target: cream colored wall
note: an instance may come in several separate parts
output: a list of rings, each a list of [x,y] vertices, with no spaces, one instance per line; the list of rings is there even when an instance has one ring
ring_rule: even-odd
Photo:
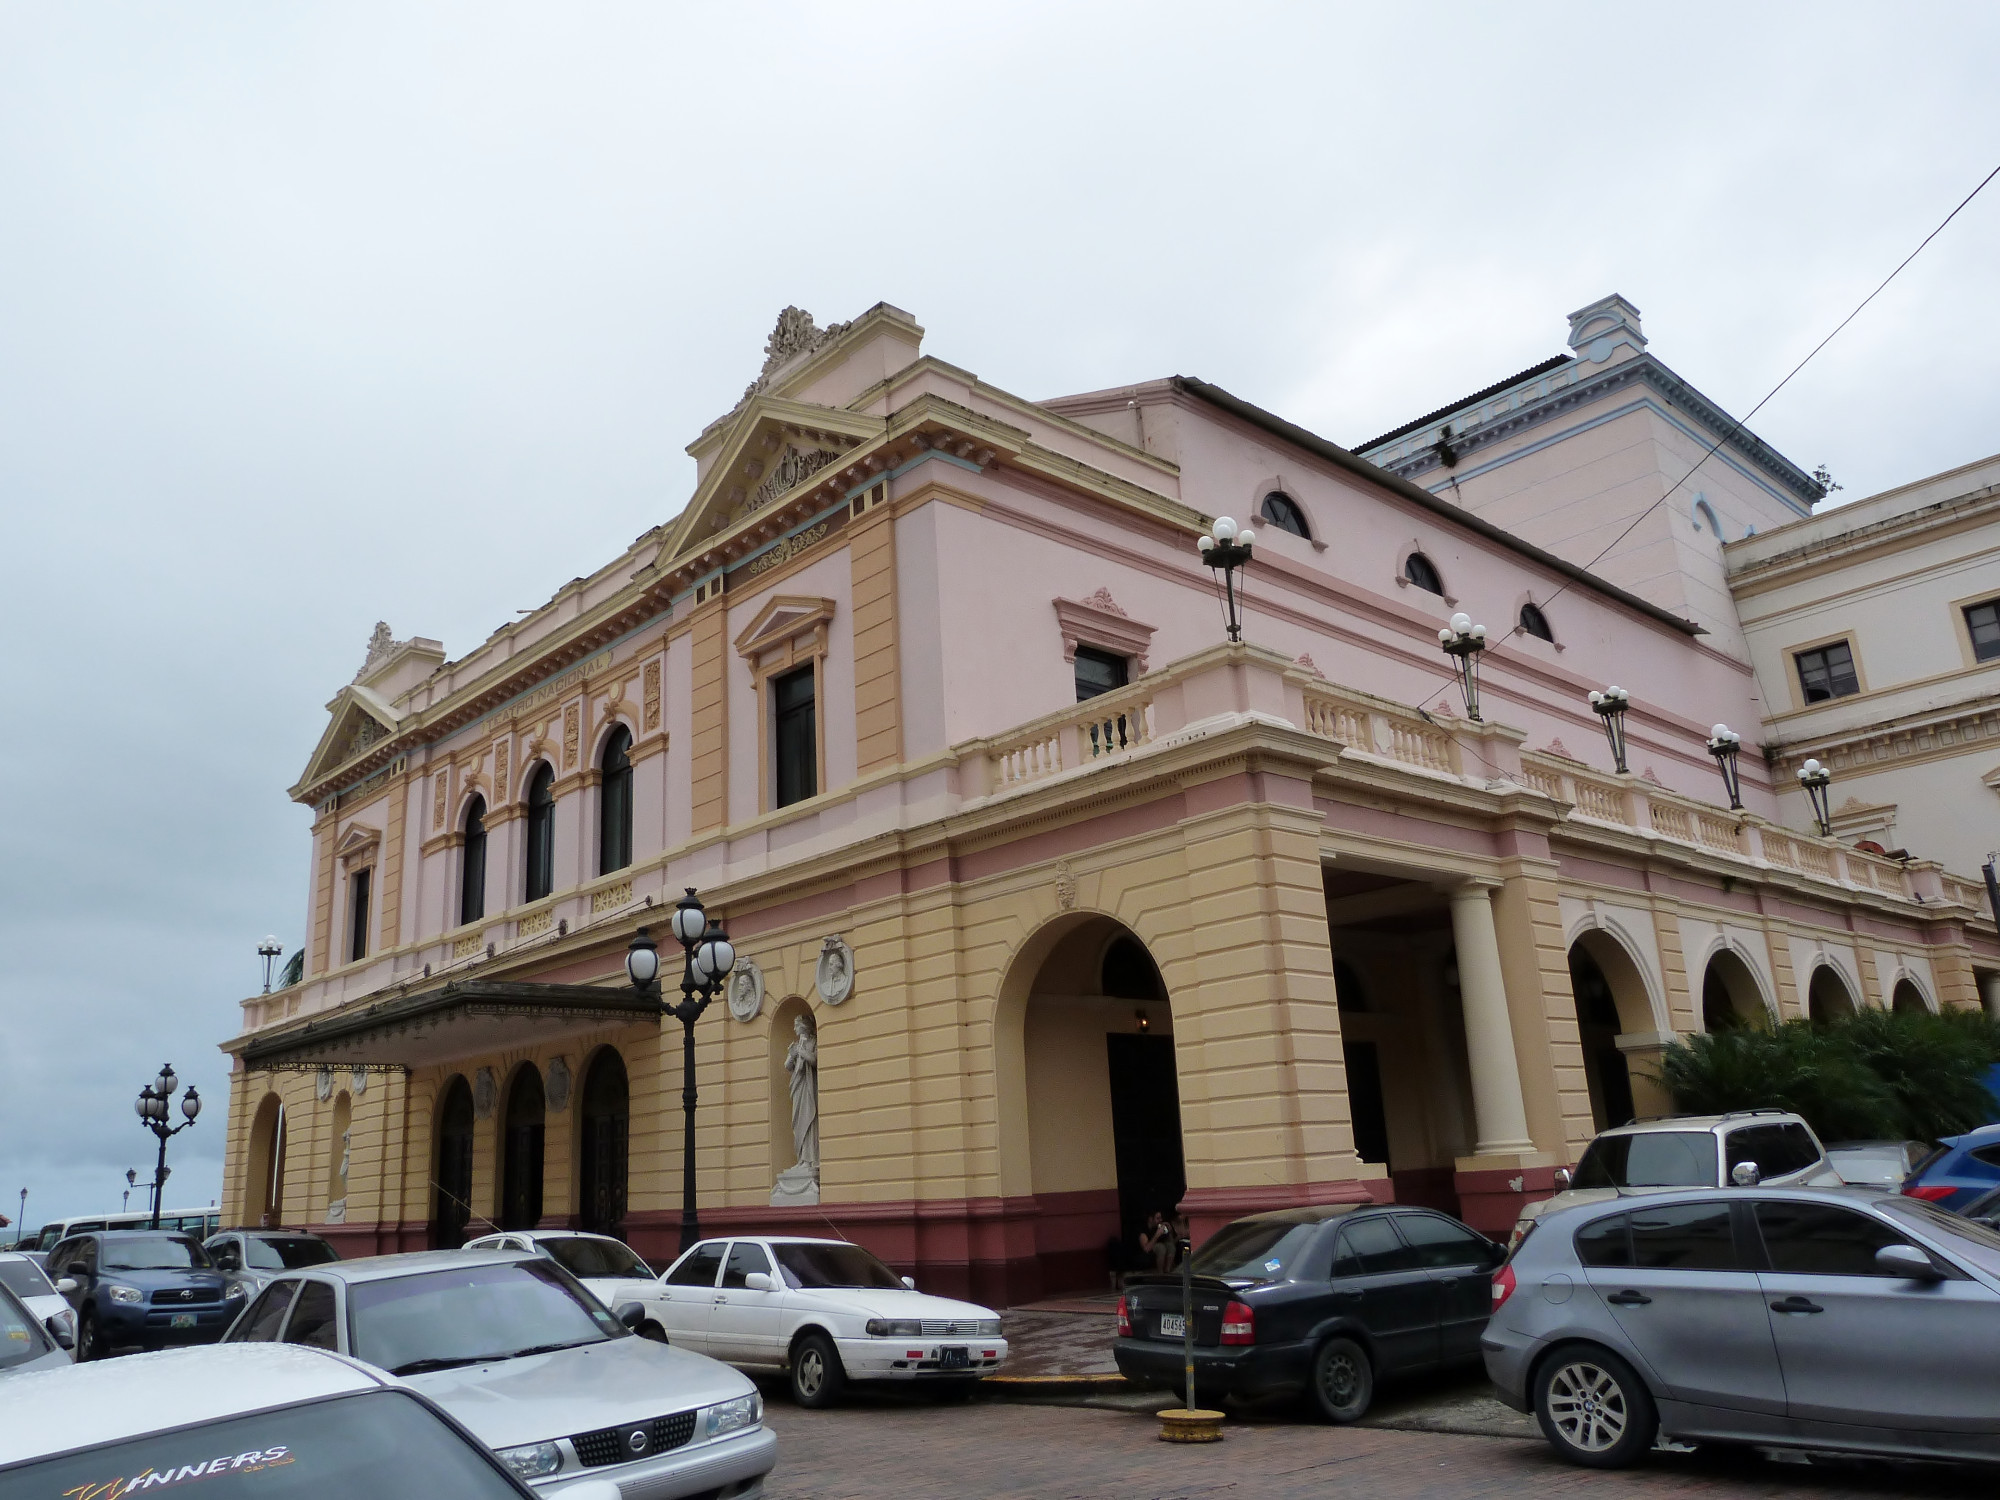
[[[1129,1023],[1133,1003],[1096,997],[1038,996],[1028,1004],[1024,1050],[1028,1089],[1028,1128],[1034,1189],[1041,1194],[1117,1187],[1105,1035],[1118,1021]]]

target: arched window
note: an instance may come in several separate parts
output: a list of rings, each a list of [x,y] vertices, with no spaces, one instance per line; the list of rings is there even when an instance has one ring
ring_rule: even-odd
[[[1281,491],[1272,491],[1265,495],[1261,504],[1262,517],[1268,524],[1303,538],[1309,538],[1309,531],[1302,510],[1295,501]]]
[[[1554,639],[1552,630],[1545,614],[1536,604],[1529,602],[1523,604],[1519,616],[1519,626],[1522,632],[1552,643]]]
[[[1445,591],[1439,572],[1431,561],[1422,553],[1414,552],[1406,559],[1404,575],[1412,585],[1441,596]]]
[[[600,875],[625,868],[631,863],[633,814],[632,795],[633,774],[629,754],[632,738],[629,730],[620,725],[608,738],[601,758],[600,819]]]
[[[545,762],[538,766],[531,779],[528,792],[525,899],[532,902],[546,896],[553,890],[554,797],[552,768]]]
[[[486,805],[482,797],[475,796],[468,807],[465,822],[459,920],[462,925],[483,919],[487,845],[487,835],[484,823]]]

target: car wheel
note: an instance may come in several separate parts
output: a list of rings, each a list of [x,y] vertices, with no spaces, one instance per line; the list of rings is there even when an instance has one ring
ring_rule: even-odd
[[[105,1355],[94,1316],[86,1311],[80,1316],[74,1358],[77,1363],[97,1360]]]
[[[1558,1349],[1543,1363],[1535,1379],[1534,1402],[1537,1419],[1546,1438],[1563,1458],[1578,1465],[1600,1468],[1626,1467],[1654,1445],[1659,1420],[1651,1395],[1631,1367],[1616,1355],[1592,1345],[1573,1344]]]
[[[793,1352],[790,1373],[791,1392],[796,1405],[810,1409],[824,1408],[837,1401],[845,1386],[846,1378],[838,1353],[830,1339],[819,1333],[810,1333],[800,1340]]]
[[[1366,1351],[1352,1339],[1337,1336],[1322,1345],[1314,1358],[1312,1391],[1319,1410],[1327,1420],[1337,1423],[1354,1422],[1364,1415],[1372,1401],[1373,1381],[1372,1366]]]

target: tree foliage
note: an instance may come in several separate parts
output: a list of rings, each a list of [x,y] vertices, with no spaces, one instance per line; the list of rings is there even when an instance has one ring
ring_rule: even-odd
[[[2000,1026],[1981,1012],[1893,1012],[1869,1009],[1826,1027],[1795,1019],[1779,1026],[1699,1034],[1670,1045],[1662,1055],[1658,1078],[1680,1112],[1704,1114],[1763,1107],[1788,1108],[1805,1118],[1822,1140],[1901,1139],[1932,1141],[1962,1133],[1991,1118],[1997,1105],[1985,1085],[1985,1072],[2000,1061]]]

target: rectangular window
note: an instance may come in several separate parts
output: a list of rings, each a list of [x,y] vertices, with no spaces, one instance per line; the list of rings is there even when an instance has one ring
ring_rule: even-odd
[[[368,951],[370,889],[372,870],[365,869],[354,874],[350,881],[349,924],[349,961],[357,961],[365,957]]]
[[[1102,694],[1128,685],[1129,669],[1127,658],[1095,648],[1080,646],[1076,649],[1074,663],[1075,671],[1076,701],[1083,702]]]
[[[1633,1265],[1638,1268],[1726,1271],[1740,1268],[1733,1241],[1728,1203],[1700,1203],[1637,1209],[1628,1216]]]
[[[1968,607],[1964,612],[1975,656],[1980,662],[2000,657],[2000,599]]]
[[[1805,702],[1814,703],[1855,694],[1860,691],[1851,650],[1846,642],[1839,642],[1795,654],[1795,659]]]
[[[1792,1275],[1898,1276],[1902,1273],[1879,1266],[1874,1259],[1876,1251],[1886,1246],[1910,1243],[1901,1234],[1869,1216],[1843,1207],[1809,1202],[1761,1201],[1754,1208],[1773,1272]]]
[[[782,808],[817,795],[815,671],[810,664],[771,680],[774,719],[775,807]]]

